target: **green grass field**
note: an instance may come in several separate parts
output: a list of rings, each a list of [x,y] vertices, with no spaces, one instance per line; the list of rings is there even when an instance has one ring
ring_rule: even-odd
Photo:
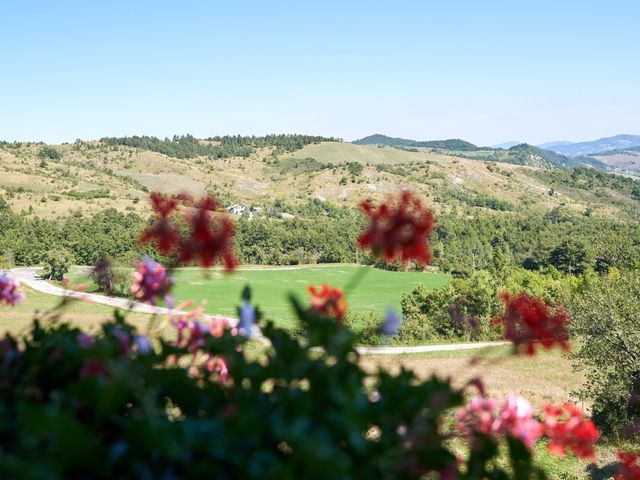
[[[246,284],[251,286],[253,293],[253,303],[260,307],[267,317],[276,321],[283,326],[294,326],[294,321],[288,297],[290,293],[296,294],[304,301],[308,301],[309,296],[306,289],[309,284],[319,285],[324,282],[334,286],[345,287],[357,272],[362,273],[361,282],[351,291],[347,292],[347,301],[351,310],[358,312],[384,311],[388,305],[399,309],[401,294],[409,292],[420,283],[431,289],[439,288],[444,285],[452,278],[448,275],[422,272],[394,272],[353,265],[323,265],[294,268],[269,268],[239,269],[229,276],[218,269],[206,270],[195,268],[178,269],[175,273],[176,283],[173,292],[177,303],[188,300],[197,302],[206,301],[206,313],[236,316],[242,290]],[[85,275],[86,269],[75,268],[71,271],[69,277],[72,283],[89,283],[90,292],[92,288]]]
[[[379,148],[375,145],[356,145],[347,143],[325,142],[326,143],[306,145],[303,149],[290,154],[290,157],[301,159],[311,157],[323,163],[334,163],[355,162],[363,164],[391,164],[430,160],[436,155],[429,152],[409,152],[390,147]]]

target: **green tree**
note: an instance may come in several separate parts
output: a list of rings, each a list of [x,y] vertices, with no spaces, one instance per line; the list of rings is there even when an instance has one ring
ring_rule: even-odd
[[[583,389],[579,392],[580,396],[593,401],[593,419],[604,434],[624,433],[623,428],[640,422],[640,328],[640,278],[637,271],[603,277],[593,282],[579,295],[575,295],[570,305],[573,335],[579,339],[581,347],[573,356],[580,368],[586,372],[587,381]]]
[[[564,240],[559,244],[550,252],[549,263],[557,268],[561,271],[570,274],[581,274],[594,265],[593,253],[584,240],[580,239],[570,238]]]
[[[44,160],[49,159],[54,160],[58,160],[62,158],[62,154],[55,148],[50,146],[45,146],[40,149],[38,153],[38,157]]]
[[[64,276],[68,271],[73,262],[73,254],[68,250],[64,248],[55,248],[46,252],[44,259],[44,276],[49,279],[58,281],[62,280]]]

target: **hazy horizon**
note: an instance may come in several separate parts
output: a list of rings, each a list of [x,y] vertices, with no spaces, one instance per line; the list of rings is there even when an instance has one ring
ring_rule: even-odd
[[[153,135],[161,138],[189,132],[197,137],[231,134],[299,133],[339,137],[351,141],[375,133],[421,140],[459,138],[484,146],[516,141],[534,144],[563,140],[577,142],[626,133],[640,134],[640,97],[637,93],[640,65],[634,60],[640,35],[634,21],[640,17],[640,3],[629,1],[612,3],[543,1],[528,4],[459,2],[439,6],[416,1],[386,3],[350,2],[295,3],[291,2],[212,4],[204,2],[18,2],[4,6],[6,22],[0,33],[0,45],[5,46],[5,72],[0,78],[0,140],[59,143],[110,136]]]

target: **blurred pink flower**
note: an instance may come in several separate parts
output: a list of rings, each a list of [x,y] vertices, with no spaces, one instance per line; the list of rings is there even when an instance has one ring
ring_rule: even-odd
[[[26,295],[19,288],[21,283],[7,275],[0,274],[0,303],[5,303],[8,305],[15,306],[21,303],[25,299]]]
[[[139,263],[136,270],[133,274],[133,278],[134,282],[131,288],[131,292],[138,300],[155,305],[158,299],[162,299],[171,307],[173,303],[172,299],[168,294],[175,282],[174,279],[164,266],[148,257],[144,256]]]
[[[486,396],[478,395],[472,399],[468,405],[458,413],[459,428],[465,436],[473,437],[475,435],[480,434],[492,437],[505,436],[519,439],[527,448],[532,448],[537,440],[544,434],[544,426],[533,417],[533,409],[527,400],[519,396],[508,396],[497,413],[496,409],[497,405],[495,400]]]
[[[93,335],[90,334],[85,332],[80,332],[77,337],[78,344],[82,347],[85,348],[90,348],[94,343],[95,339],[94,339]]]
[[[478,395],[473,398],[465,408],[459,411],[457,416],[459,423],[459,427],[463,434],[469,436],[478,433],[491,436],[495,432],[494,427],[496,420],[496,416],[495,411],[496,405],[495,401],[491,398]]]
[[[533,410],[530,403],[521,396],[509,395],[501,408],[498,420],[497,429],[502,433],[518,439],[529,448],[532,448],[537,440],[541,437],[544,432],[544,428],[542,424],[533,418]]]

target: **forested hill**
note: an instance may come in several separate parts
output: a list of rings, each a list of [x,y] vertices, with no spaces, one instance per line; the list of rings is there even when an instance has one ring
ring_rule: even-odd
[[[166,138],[162,140],[155,137],[145,136],[119,137],[106,137],[101,139],[102,143],[109,145],[120,145],[144,149],[164,154],[168,156],[182,159],[187,158],[194,158],[199,156],[215,158],[226,158],[235,156],[246,157],[250,156],[257,148],[272,147],[278,152],[291,152],[302,148],[308,144],[331,141],[339,141],[339,138],[292,134],[270,135],[258,137],[254,136],[218,136],[201,140],[197,139],[190,134],[182,136],[175,136],[171,139]]]
[[[401,138],[390,137],[380,134],[375,134],[352,142],[357,145],[379,145],[403,147],[414,147],[435,148],[449,150],[454,150],[471,151],[480,149],[475,145],[466,141],[458,139],[437,140],[427,141],[419,141]]]

